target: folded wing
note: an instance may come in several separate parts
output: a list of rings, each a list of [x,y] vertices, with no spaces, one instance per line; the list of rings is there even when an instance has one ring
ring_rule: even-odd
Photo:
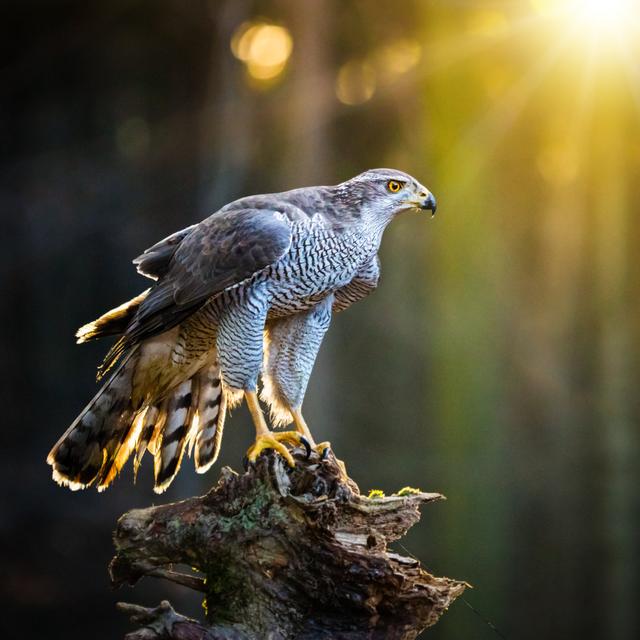
[[[168,330],[185,320],[212,298],[230,287],[240,284],[279,260],[287,251],[291,242],[291,225],[284,216],[273,210],[248,208],[218,212],[200,223],[170,236],[148,250],[134,261],[141,273],[158,280],[141,302],[134,317],[120,340],[109,353],[101,369],[102,373],[110,369],[120,356],[140,341]]]

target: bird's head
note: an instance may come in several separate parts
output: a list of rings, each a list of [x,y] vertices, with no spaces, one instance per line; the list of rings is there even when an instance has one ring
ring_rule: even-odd
[[[436,212],[436,201],[434,195],[413,177],[401,171],[392,169],[371,169],[342,184],[355,193],[360,201],[361,208],[370,210],[378,215],[393,217],[397,213],[409,210],[429,210],[434,216]]]

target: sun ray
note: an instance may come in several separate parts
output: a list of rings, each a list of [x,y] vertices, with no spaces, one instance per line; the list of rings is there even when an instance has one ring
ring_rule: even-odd
[[[636,108],[640,114],[640,66],[637,61],[639,53],[637,43],[635,51],[618,41],[617,49],[623,71],[627,80],[627,87],[635,104]],[[640,39],[640,32],[637,37]]]
[[[496,29],[494,33],[489,32],[473,34],[463,31],[456,37],[447,37],[432,43],[429,48],[429,57],[423,66],[422,73],[423,77],[429,75],[442,72],[471,58],[495,47],[500,46],[534,31],[544,22],[544,17],[532,13],[515,19],[505,20],[504,28]]]
[[[466,198],[466,192],[482,169],[491,159],[494,151],[504,138],[526,106],[530,98],[541,85],[549,71],[569,46],[568,40],[559,40],[528,70],[495,105],[491,107],[465,131],[461,133],[457,142],[443,160],[444,175],[456,176],[456,184],[455,197],[461,199]],[[468,147],[482,145],[483,153],[473,155],[473,163],[460,161],[467,153]],[[466,166],[466,175],[462,174],[461,169]]]

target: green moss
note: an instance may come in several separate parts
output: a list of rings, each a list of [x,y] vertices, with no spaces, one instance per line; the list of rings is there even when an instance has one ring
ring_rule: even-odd
[[[398,491],[396,495],[401,496],[414,495],[422,493],[420,489],[408,486],[405,486]]]
[[[232,501],[227,508],[227,512],[232,512],[231,516],[216,518],[216,528],[225,534],[238,530],[251,531],[267,525],[272,527],[274,523],[287,521],[287,515],[274,499],[273,490],[261,483],[249,494]]]
[[[369,499],[378,499],[383,498],[385,497],[385,493],[381,490],[377,489],[371,489],[368,494],[367,497]]]

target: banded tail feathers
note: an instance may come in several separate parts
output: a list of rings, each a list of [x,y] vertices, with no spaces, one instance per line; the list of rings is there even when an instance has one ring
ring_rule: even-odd
[[[221,388],[220,373],[217,363],[212,364],[176,387],[161,401],[142,407],[133,407],[131,397],[132,378],[138,356],[135,350],[126,356],[113,374],[49,453],[47,461],[53,468],[54,481],[73,490],[94,486],[100,491],[108,487],[121,470],[129,457],[134,453],[134,477],[147,450],[154,458],[155,491],[160,494],[170,485],[179,470],[184,453],[195,448],[195,462],[197,471],[203,473],[214,463],[218,455],[224,426],[226,400]]]
[[[99,489],[105,488],[117,474],[129,455],[137,411],[132,405],[131,396],[132,379],[138,352],[134,351],[125,357],[116,370],[98,392],[48,454],[47,461],[53,468],[53,477],[55,481],[74,490],[94,485]]]
[[[192,443],[195,447],[195,465],[197,473],[204,473],[213,465],[219,454],[226,416],[227,398],[223,391],[219,367],[217,362],[212,366],[198,373],[199,388],[198,409],[199,424]]]
[[[226,414],[226,402],[221,386],[220,372],[218,363],[204,368],[190,380],[179,385],[165,402],[164,409],[161,413],[164,417],[164,426],[158,433],[154,446],[154,463],[155,491],[160,493],[168,487],[179,470],[185,450],[195,454],[195,466],[198,473],[205,473],[217,459],[220,448]]]

